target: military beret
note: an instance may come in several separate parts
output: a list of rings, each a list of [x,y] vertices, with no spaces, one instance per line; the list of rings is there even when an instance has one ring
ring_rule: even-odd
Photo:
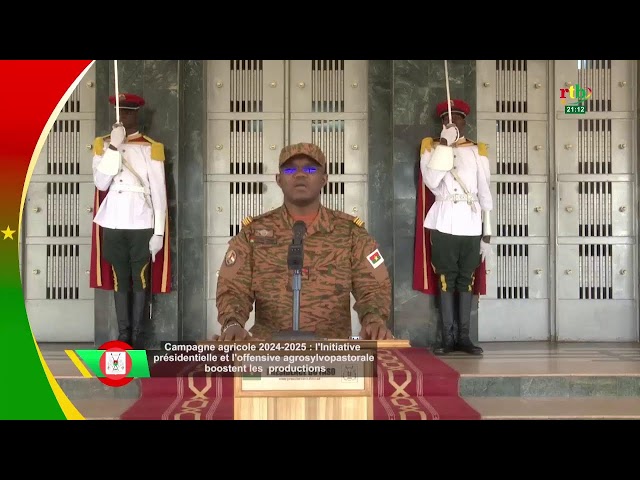
[[[279,166],[281,166],[290,159],[296,156],[301,155],[307,156],[323,167],[326,165],[326,158],[320,147],[311,143],[298,143],[291,145],[285,146],[281,151],[279,159]]]
[[[138,110],[141,107],[145,105],[145,100],[141,97],[137,95],[128,93],[121,93],[118,95],[119,103],[119,108],[122,109]],[[109,99],[110,104],[116,105],[116,96],[110,96]]]
[[[470,108],[469,104],[462,100],[458,99],[451,99],[451,114],[456,113],[461,115],[465,117],[469,115],[470,111]],[[447,101],[443,101],[436,106],[437,116],[441,118],[443,115],[448,114],[448,106]]]

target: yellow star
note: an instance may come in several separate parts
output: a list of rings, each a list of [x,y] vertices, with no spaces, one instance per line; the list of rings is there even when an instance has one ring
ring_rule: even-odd
[[[4,234],[4,239],[10,238],[8,239],[13,239],[13,233],[17,232],[15,230],[11,230],[9,226],[7,226],[6,230],[0,231],[0,232]]]

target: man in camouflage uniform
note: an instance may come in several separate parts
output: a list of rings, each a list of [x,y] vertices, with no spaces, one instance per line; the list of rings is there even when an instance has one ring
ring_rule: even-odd
[[[322,338],[349,338],[352,334],[350,296],[354,295],[356,302],[354,306],[362,326],[360,336],[364,339],[382,339],[393,338],[386,325],[391,306],[391,286],[388,271],[376,242],[365,229],[361,220],[345,213],[322,206],[320,200],[322,190],[328,180],[325,155],[317,145],[301,143],[282,148],[279,160],[280,173],[275,176],[284,196],[284,205],[254,218],[245,218],[241,231],[231,240],[220,269],[217,286],[218,321],[222,326],[219,341],[244,340],[250,335],[244,328],[255,303],[255,323],[251,333],[256,338],[265,339],[282,330],[290,330],[293,322],[293,272],[287,267],[288,250],[293,238],[292,228],[295,221],[303,220],[307,228],[304,240],[304,259],[300,297],[300,330],[311,332]]]

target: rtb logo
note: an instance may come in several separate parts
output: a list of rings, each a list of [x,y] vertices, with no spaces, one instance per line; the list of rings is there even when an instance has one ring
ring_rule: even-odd
[[[592,89],[589,87],[582,88],[579,84],[573,85],[568,88],[560,88],[560,100],[561,104],[566,105],[583,105],[585,101],[590,99],[592,96]],[[569,103],[566,102],[569,100],[574,100]]]
[[[586,106],[586,101],[592,97],[592,89],[589,87],[582,88],[579,84],[573,85],[568,88],[560,88],[560,101],[564,108],[566,114],[586,114],[587,107]]]

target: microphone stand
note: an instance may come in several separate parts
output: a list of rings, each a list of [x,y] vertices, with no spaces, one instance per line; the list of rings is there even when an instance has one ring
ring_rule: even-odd
[[[293,326],[292,330],[286,330],[278,332],[271,337],[275,340],[319,340],[314,332],[299,331],[300,299],[300,295],[302,283],[302,272],[304,260],[304,250],[303,237],[304,236],[304,224],[298,228],[294,225],[294,235],[292,243],[289,247],[287,262],[289,270],[293,270],[293,282],[292,286],[293,292]]]
[[[299,331],[300,298],[301,283],[301,277],[303,262],[303,246],[301,241],[299,245],[297,245],[295,240],[289,248],[288,265],[289,269],[293,271],[293,331]]]

